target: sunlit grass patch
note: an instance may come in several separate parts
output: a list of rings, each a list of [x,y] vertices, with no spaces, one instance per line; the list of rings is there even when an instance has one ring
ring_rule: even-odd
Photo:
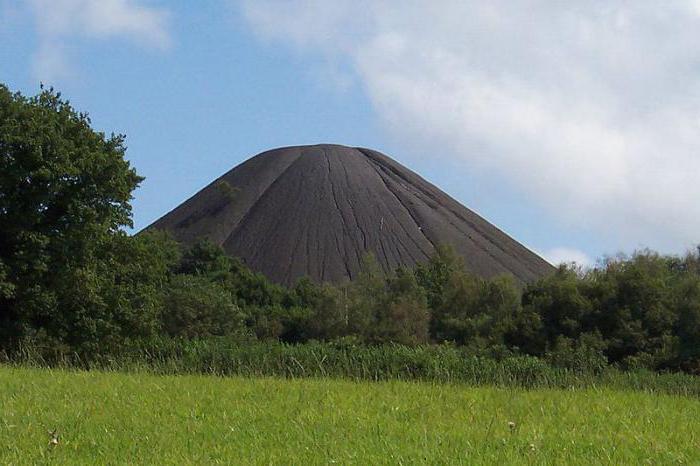
[[[0,373],[0,464],[32,464],[49,460],[56,463],[109,464],[121,463],[184,464],[431,464],[697,464],[700,460],[700,399],[605,389],[560,390],[548,389],[527,390],[397,381],[363,382],[326,379],[226,378],[207,376],[162,376],[100,372],[81,372],[1,367]],[[50,442],[54,431],[58,442]]]

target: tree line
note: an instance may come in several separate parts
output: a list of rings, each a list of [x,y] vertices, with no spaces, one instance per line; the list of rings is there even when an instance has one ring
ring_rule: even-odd
[[[242,341],[273,340],[286,342],[341,341],[369,345],[392,343],[407,345],[449,344],[492,355],[523,354],[545,357],[564,366],[573,362],[700,372],[700,257],[696,251],[683,256],[663,256],[648,250],[608,259],[588,271],[567,264],[539,281],[522,286],[506,275],[485,280],[468,272],[460,258],[447,246],[440,247],[427,263],[384,275],[371,255],[366,257],[359,278],[341,285],[315,284],[304,278],[292,287],[283,287],[248,269],[240,260],[228,257],[221,248],[204,240],[185,250],[163,232],[149,231],[130,237],[122,230],[131,224],[131,194],[142,180],[126,160],[124,135],[106,135],[92,129],[88,115],[78,112],[54,90],[46,89],[29,98],[0,86],[0,349],[9,353],[24,345],[87,355],[103,355],[156,338],[199,339],[221,336]]]

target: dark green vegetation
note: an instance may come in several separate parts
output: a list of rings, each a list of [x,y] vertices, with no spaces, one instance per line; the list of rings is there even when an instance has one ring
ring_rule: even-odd
[[[303,279],[292,287],[276,286],[211,244],[203,241],[183,250],[163,233],[149,232],[132,237],[121,230],[130,224],[130,194],[141,180],[124,159],[124,138],[94,132],[86,115],[78,114],[51,89],[28,99],[0,88],[0,347],[9,360],[27,356],[49,363],[64,361],[104,364],[112,360],[167,361],[176,367],[202,348],[205,356],[192,358],[192,369],[236,374],[266,366],[280,352],[285,369],[259,370],[262,374],[321,375],[343,358],[359,358],[351,370],[329,369],[331,374],[376,378],[432,370],[453,375],[426,378],[464,381],[459,371],[482,371],[483,365],[470,370],[471,357],[517,362],[516,370],[545,364],[577,373],[602,374],[610,364],[622,369],[700,372],[700,257],[696,252],[683,257],[663,256],[647,251],[608,260],[590,272],[562,266],[553,275],[521,288],[508,275],[488,280],[469,274],[449,247],[442,247],[428,263],[385,276],[370,256],[365,259],[359,278],[343,285],[318,285]],[[315,341],[330,343],[306,348],[273,344],[278,341],[291,345]],[[259,358],[259,363],[236,364],[236,358]]]
[[[645,369],[621,370],[611,366],[592,366],[587,359],[572,360],[564,367],[551,359],[524,355],[479,355],[469,348],[444,344],[440,345],[409,346],[396,344],[360,345],[344,341],[291,344],[272,341],[262,342],[209,337],[205,339],[182,339],[164,338],[130,346],[103,358],[82,358],[75,354],[66,354],[47,360],[32,347],[15,355],[10,365],[22,367],[83,369],[167,375],[200,374],[227,376],[294,378],[323,377],[361,381],[403,380],[481,386],[515,387],[527,389],[578,389],[599,387],[696,397],[700,396],[700,377],[679,372],[656,372]]]
[[[53,91],[45,91],[33,98],[25,98],[0,86],[0,338],[5,347],[11,346],[20,338],[29,338],[94,351],[100,340],[107,339],[108,347],[130,336],[146,336],[154,331],[150,328],[157,313],[155,282],[165,273],[152,268],[147,256],[152,254],[144,240],[134,241],[119,229],[131,223],[131,193],[141,179],[123,158],[125,148],[123,135],[107,137],[92,130],[87,116],[76,112]]]

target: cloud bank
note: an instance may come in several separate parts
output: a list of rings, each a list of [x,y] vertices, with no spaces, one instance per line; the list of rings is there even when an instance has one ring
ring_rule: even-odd
[[[592,231],[626,249],[642,245],[679,253],[700,240],[700,133],[700,3],[696,0],[582,1],[578,2],[490,0],[411,0],[399,3],[385,0],[244,0],[241,7],[251,27],[263,38],[350,68],[389,130],[408,144],[426,148],[426,157],[460,157],[476,170],[492,173],[544,207],[562,224]],[[428,152],[429,147],[440,147],[440,153]]]
[[[547,261],[556,266],[562,264],[567,264],[574,263],[583,267],[590,267],[595,265],[593,261],[583,252],[572,248],[555,248],[543,253],[542,255]]]
[[[168,30],[168,13],[163,9],[142,5],[139,0],[27,0],[35,19],[39,40],[39,45],[33,61],[35,76],[39,79],[50,81],[71,74],[71,69],[68,58],[68,50],[76,39],[101,40],[117,38],[130,40],[142,46],[159,49],[167,48],[170,44],[171,40]]]

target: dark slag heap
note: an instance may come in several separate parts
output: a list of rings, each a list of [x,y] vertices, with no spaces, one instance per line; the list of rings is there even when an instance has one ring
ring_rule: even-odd
[[[181,243],[188,245],[205,238],[223,247],[228,254],[239,257],[253,270],[261,272],[275,282],[289,285],[305,275],[316,281],[339,282],[357,277],[364,253],[372,253],[385,271],[426,261],[438,245],[449,244],[463,257],[468,270],[485,278],[507,273],[523,283],[538,279],[552,270],[551,265],[488,222],[413,172],[381,153],[367,149],[323,144],[275,149],[255,156],[226,173],[149,227],[167,230]]]

